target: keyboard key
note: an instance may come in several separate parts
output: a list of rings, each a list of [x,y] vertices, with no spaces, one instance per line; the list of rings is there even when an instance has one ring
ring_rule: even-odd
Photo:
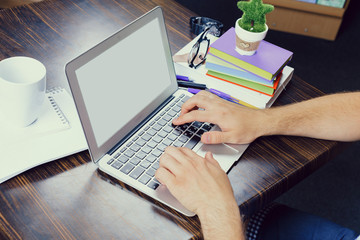
[[[171,110],[168,112],[168,116],[169,115],[172,117],[176,116],[177,112],[173,110]]]
[[[135,141],[140,137],[136,136],[131,140],[133,141]]]
[[[157,145],[158,143],[155,141],[151,141],[146,145],[152,149],[154,149]]]
[[[164,138],[169,134],[167,132],[163,131],[162,131],[157,135],[163,138]]]
[[[129,174],[135,166],[133,164],[129,163],[128,163],[122,167],[120,171],[126,174]]]
[[[153,181],[151,181],[147,186],[155,190],[156,190],[159,185],[159,184]]]
[[[167,138],[168,139],[166,139],[161,143],[167,146],[170,146],[173,142],[173,141]]]
[[[177,127],[183,131],[185,131],[188,127],[189,126],[185,124],[184,125],[180,125]]]
[[[166,120],[162,119],[158,121],[158,124],[162,126],[165,126],[168,122]]]
[[[194,133],[198,130],[198,128],[194,126],[190,126],[188,129],[188,131],[190,131]]]
[[[184,143],[178,140],[175,142],[174,142],[173,146],[178,147],[182,147]]]
[[[130,158],[136,153],[130,149],[128,149],[124,154],[128,157]]]
[[[139,182],[143,183],[145,185],[148,183],[151,178],[145,174],[143,175],[139,178]]]
[[[144,172],[146,170],[141,167],[139,167],[135,168],[131,173],[130,176],[135,179],[138,179]]]
[[[193,133],[189,131],[187,131],[183,133],[184,136],[189,137],[189,138],[193,136]]]
[[[151,139],[151,135],[150,135],[146,133],[142,136],[142,138],[143,140],[148,141]]]
[[[157,169],[159,168],[159,161],[155,161],[157,162],[153,163],[152,168]]]
[[[210,131],[211,127],[210,125],[206,124],[205,124],[201,127],[207,131]]]
[[[163,130],[168,133],[170,133],[173,129],[174,128],[168,125],[164,127]]]
[[[186,143],[185,147],[191,149],[200,141],[200,137],[199,137],[195,135],[196,136],[194,136],[190,139],[188,143]]]
[[[155,175],[156,170],[153,168],[151,168],[147,170],[146,173],[148,175],[152,177],[156,176]]]
[[[203,129],[199,129],[197,133],[196,134],[200,136],[206,131]]]
[[[131,163],[135,165],[138,165],[140,162],[142,160],[136,157],[135,157],[131,159],[130,162]]]
[[[172,141],[175,141],[177,137],[177,135],[176,135],[173,133],[169,135],[168,138],[169,139]]]
[[[167,146],[167,145],[164,144],[164,143],[160,143],[162,144],[158,145],[157,149],[159,149],[162,153],[164,151]]]
[[[149,135],[154,136],[157,132],[157,130],[156,130],[152,128],[153,129],[149,129],[147,132],[147,134],[151,134]]]
[[[181,129],[177,128],[175,130],[174,128],[173,134],[177,135],[175,136],[180,136],[181,135],[183,131]]]
[[[192,123],[192,125],[198,128],[200,128],[201,127],[203,123],[201,122],[196,121]]]
[[[118,170],[119,169],[124,165],[119,161],[115,161],[111,166]]]
[[[158,143],[160,143],[161,142],[163,138],[159,136],[154,136],[153,140]]]
[[[149,166],[152,164],[148,161],[143,161],[140,163],[140,167],[141,166],[146,169],[150,167]]]
[[[153,127],[154,130],[158,131],[163,127],[161,125],[157,124],[156,123]]]
[[[136,144],[142,147],[143,146],[146,144],[146,141],[142,139],[138,139],[136,142]]]
[[[173,118],[171,116],[167,114],[167,115],[164,116],[163,119],[168,122]]]
[[[189,138],[183,135],[182,135],[177,139],[180,141],[184,143],[189,139]]]
[[[136,158],[137,157],[140,159],[144,159],[145,158],[147,154],[144,152],[143,153],[143,148],[142,151],[141,151],[136,154]]]
[[[118,160],[119,161],[124,164],[125,163],[129,160],[129,157],[128,157],[124,155],[123,155],[119,157]]]
[[[181,98],[181,102],[184,102],[188,100],[189,99],[191,98],[189,96],[185,96],[182,100]]]
[[[142,150],[142,152],[146,153],[144,154],[148,154],[154,149],[149,147],[150,146],[145,146]]]
[[[148,155],[146,158],[146,160],[152,163],[153,162],[157,159],[157,157],[153,155]]]
[[[113,163],[115,159],[113,158],[112,158],[107,162],[108,165],[112,165],[110,164]]]
[[[130,149],[135,152],[138,152],[140,150],[140,146],[139,146],[136,144],[135,144],[131,146]]]
[[[174,106],[172,110],[174,110],[176,112],[180,112],[181,111],[181,107],[177,106]]]
[[[152,156],[153,155],[158,158],[159,157],[160,157],[163,152],[158,149],[156,149],[152,152]]]

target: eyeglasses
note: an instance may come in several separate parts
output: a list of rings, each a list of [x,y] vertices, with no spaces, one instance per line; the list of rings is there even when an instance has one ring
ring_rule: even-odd
[[[197,41],[193,46],[189,54],[187,60],[190,68],[195,68],[195,69],[205,62],[209,47],[210,43],[210,39],[206,38],[208,33],[212,33],[217,30],[215,26],[211,26],[206,28]]]

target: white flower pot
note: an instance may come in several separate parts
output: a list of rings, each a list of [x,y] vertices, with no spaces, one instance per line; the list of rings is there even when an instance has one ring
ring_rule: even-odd
[[[266,29],[265,31],[256,33],[257,32],[250,32],[246,30],[245,30],[239,26],[238,21],[242,18],[240,18],[236,21],[235,25],[236,39],[236,50],[239,54],[243,55],[247,55],[251,56],[251,55],[255,54],[256,50],[257,50],[260,43],[265,37],[267,33],[268,29],[268,27],[266,24]]]

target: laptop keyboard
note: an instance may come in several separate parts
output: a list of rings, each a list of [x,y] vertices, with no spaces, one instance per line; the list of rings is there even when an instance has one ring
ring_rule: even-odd
[[[147,123],[146,127],[135,134],[135,135],[127,144],[113,153],[111,161],[110,159],[107,164],[137,180],[150,188],[155,190],[160,184],[155,177],[155,173],[159,166],[159,159],[167,146],[185,147],[192,149],[200,141],[201,135],[205,132],[210,130],[214,125],[209,123],[195,122],[177,126],[172,125],[172,120],[180,114],[182,104],[190,97],[184,94],[174,99],[169,106],[165,107],[156,118]]]

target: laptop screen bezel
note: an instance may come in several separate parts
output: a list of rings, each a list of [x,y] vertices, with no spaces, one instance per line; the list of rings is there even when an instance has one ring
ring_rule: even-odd
[[[73,97],[85,135],[93,162],[97,163],[102,157],[112,149],[123,139],[127,137],[131,132],[131,129],[135,129],[137,125],[144,121],[150,112],[154,111],[176,91],[178,87],[167,34],[163,13],[161,7],[155,7],[155,8],[132,22],[117,32],[65,65],[65,70]],[[126,37],[138,30],[147,23],[155,19],[158,19],[165,55],[166,53],[166,62],[169,73],[170,81],[170,85],[152,102],[147,106],[145,110],[141,112],[135,117],[137,121],[131,121],[118,131],[104,143],[98,146],[88,113],[86,109],[86,105],[84,100],[76,74],[76,70],[80,68],[90,61],[98,56],[102,53],[116,44]],[[125,134],[124,129],[130,129]]]

